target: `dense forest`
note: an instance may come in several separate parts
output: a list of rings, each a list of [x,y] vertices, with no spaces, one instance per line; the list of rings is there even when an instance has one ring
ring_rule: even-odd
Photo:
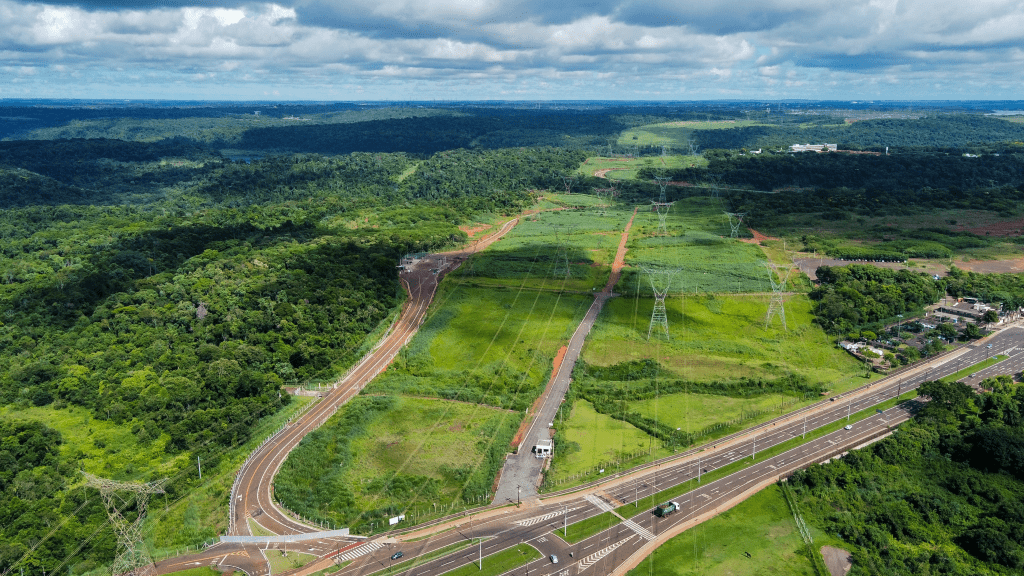
[[[761,126],[742,127],[729,130],[700,130],[695,133],[695,139],[704,149],[753,149],[768,148],[777,149],[800,143],[837,143],[841,149],[884,151],[886,146],[895,152],[900,148],[933,147],[964,147],[988,143],[1024,142],[1024,125],[1008,122],[1002,119],[976,114],[933,114],[927,117],[916,119],[878,119],[857,121],[850,123],[837,123],[837,119],[823,116],[804,118],[800,121]]]
[[[1020,574],[1024,567],[1024,443],[1024,388],[1012,385],[1005,376],[985,382],[993,391],[979,394],[961,383],[927,382],[918,391],[931,399],[911,422],[901,426],[891,437],[825,465],[815,465],[789,479],[805,513],[812,521],[852,546],[854,575],[934,574],[939,575]]]
[[[466,238],[457,226],[480,213],[518,212],[536,201],[529,189],[545,188],[583,161],[581,152],[543,148],[450,152],[419,158],[405,154],[277,155],[245,163],[181,140],[146,143],[105,140],[69,141],[3,142],[0,155],[15,183],[4,190],[5,208],[0,214],[0,301],[0,403],[18,408],[43,407],[81,414],[131,430],[140,449],[163,448],[168,462],[183,463],[173,455],[187,452],[214,470],[224,449],[246,442],[257,421],[274,413],[290,400],[281,385],[329,378],[343,372],[365,350],[367,336],[391,316],[404,297],[394,267],[404,253],[450,247]],[[60,442],[34,422],[16,420],[4,434],[0,460],[18,462],[0,488],[17,496],[5,504],[0,569],[6,569],[49,531],[54,515],[77,514],[78,521],[51,535],[46,554],[33,556],[32,565],[52,572],[84,531],[94,531],[106,521],[95,501],[77,511],[85,494],[75,461],[50,462],[45,455],[24,456],[12,448],[14,440],[39,432],[57,447]],[[167,491],[173,499],[197,486],[194,467],[180,470],[164,466],[159,474],[175,476]],[[152,479],[127,466],[103,471],[114,478]],[[109,560],[113,550],[98,546],[82,569]],[[52,185],[40,196],[39,181]]]

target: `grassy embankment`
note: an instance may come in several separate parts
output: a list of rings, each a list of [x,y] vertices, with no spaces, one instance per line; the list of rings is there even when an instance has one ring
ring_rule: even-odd
[[[671,539],[659,547],[638,566],[627,574],[631,576],[681,576],[685,575],[722,576],[736,574],[811,575],[815,573],[803,550],[804,545],[779,486],[771,486],[724,513]],[[811,531],[816,545],[820,545],[822,534],[812,527]]]

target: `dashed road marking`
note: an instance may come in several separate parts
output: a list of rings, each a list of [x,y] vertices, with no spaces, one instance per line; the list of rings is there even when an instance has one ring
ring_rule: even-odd
[[[632,535],[588,556],[579,562],[577,573],[581,573],[627,542],[634,537]]]

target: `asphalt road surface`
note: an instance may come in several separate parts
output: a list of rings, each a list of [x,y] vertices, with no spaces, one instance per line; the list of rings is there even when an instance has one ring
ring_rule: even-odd
[[[519,220],[513,219],[489,236],[462,250],[441,254],[430,254],[410,265],[400,272],[401,281],[405,284],[409,297],[398,320],[386,337],[333,387],[325,391],[316,404],[277,433],[251,454],[240,470],[232,487],[229,535],[251,536],[249,521],[257,523],[265,530],[277,535],[304,534],[325,529],[299,521],[276,506],[273,495],[273,479],[289,452],[310,432],[316,429],[390,364],[400,350],[416,332],[424,317],[439,282],[446,272],[458,267],[466,258],[488,246],[509,231]],[[200,565],[237,568],[252,576],[268,576],[269,566],[262,549],[282,547],[286,544],[258,543],[239,544],[221,542],[199,554],[169,559],[156,563],[157,573],[162,574]],[[354,546],[360,542],[359,538],[335,537],[301,542],[318,550],[337,550]]]
[[[395,543],[359,558],[340,572],[341,576],[369,574],[386,567],[391,554],[401,549],[408,564],[394,574],[436,576],[477,560],[482,552],[486,564],[487,556],[523,542],[538,549],[544,557],[508,574],[564,575],[585,574],[604,575],[638,562],[655,548],[657,537],[696,525],[725,505],[810,464],[828,459],[889,432],[894,426],[909,419],[922,400],[906,402],[854,422],[852,416],[917,387],[924,381],[940,378],[992,356],[991,349],[1009,353],[1010,358],[988,370],[998,374],[1024,360],[1024,329],[1012,328],[925,366],[877,382],[859,392],[831,399],[744,432],[727,441],[720,440],[698,452],[661,465],[642,474],[611,481],[599,487],[546,499],[538,506],[509,509],[488,520],[463,520],[457,527],[420,541]],[[738,462],[749,461],[752,465],[672,498],[682,506],[678,512],[662,519],[653,515],[651,506],[636,508],[636,501]],[[572,523],[615,509],[624,520],[609,529],[571,546],[550,533],[568,523],[571,535]],[[850,418],[850,430],[844,427],[769,458],[759,456],[768,449],[831,424],[846,422]],[[474,546],[416,565],[415,557],[458,542],[474,542]],[[561,562],[554,566],[547,557],[555,553]],[[481,547],[475,544],[477,538],[485,538]]]

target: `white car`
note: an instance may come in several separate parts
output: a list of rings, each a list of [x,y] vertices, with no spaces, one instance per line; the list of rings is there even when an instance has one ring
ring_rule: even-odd
[[[850,430],[852,429],[852,425],[847,425],[843,428],[846,430]]]

